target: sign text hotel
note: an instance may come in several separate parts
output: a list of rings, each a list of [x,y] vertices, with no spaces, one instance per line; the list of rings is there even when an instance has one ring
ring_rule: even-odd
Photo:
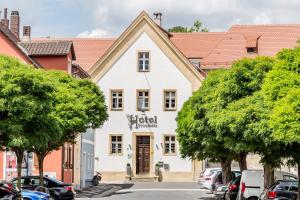
[[[157,116],[150,117],[146,116],[132,115],[127,115],[128,123],[130,129],[133,130],[131,129],[148,128],[156,128],[158,124],[157,120]]]

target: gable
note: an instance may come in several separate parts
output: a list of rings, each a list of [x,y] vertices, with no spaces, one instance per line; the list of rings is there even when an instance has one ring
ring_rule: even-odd
[[[141,35],[141,34],[146,33],[151,39],[164,53],[175,65],[184,76],[191,82],[193,90],[196,90],[201,85],[201,81],[205,78],[194,67],[169,39],[168,35],[159,28],[144,11],[137,18],[114,43],[109,49],[94,65],[89,71],[93,80],[96,82],[100,79],[127,50]]]

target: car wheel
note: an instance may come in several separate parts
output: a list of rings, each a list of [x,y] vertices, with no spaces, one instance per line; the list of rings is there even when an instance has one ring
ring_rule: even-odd
[[[226,200],[226,196],[227,192],[226,190],[223,197],[223,200]]]
[[[246,200],[258,200],[258,198],[256,197],[251,197]]]

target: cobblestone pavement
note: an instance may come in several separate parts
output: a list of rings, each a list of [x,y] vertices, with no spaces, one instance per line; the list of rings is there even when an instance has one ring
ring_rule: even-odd
[[[116,192],[117,191],[130,188],[133,184],[127,184],[123,183],[125,184],[100,184],[97,186],[91,186],[78,191],[76,191],[76,197],[79,198],[97,198],[109,196]]]
[[[110,184],[101,184],[95,187],[95,186],[87,188],[77,193],[77,200],[86,200],[91,198],[95,199],[108,200],[219,200],[215,195],[211,194],[205,189],[201,189],[197,183],[168,183],[165,182],[161,183],[150,183]]]

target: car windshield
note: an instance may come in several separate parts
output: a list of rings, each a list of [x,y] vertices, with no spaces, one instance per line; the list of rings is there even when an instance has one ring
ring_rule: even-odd
[[[53,178],[49,177],[47,177],[47,179],[59,184],[65,184],[63,182]]]

